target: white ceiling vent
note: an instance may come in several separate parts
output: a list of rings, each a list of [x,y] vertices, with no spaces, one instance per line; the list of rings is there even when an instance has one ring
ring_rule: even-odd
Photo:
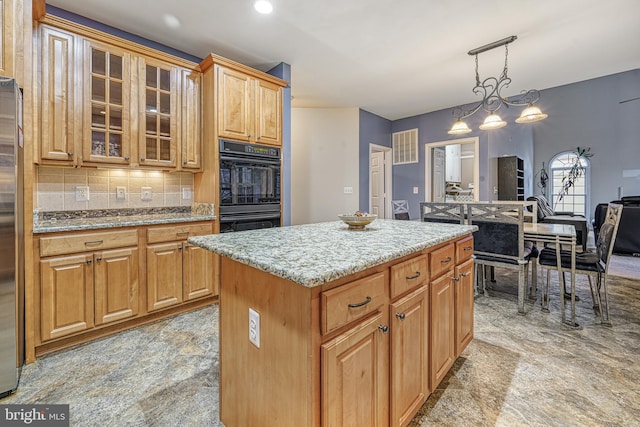
[[[393,165],[396,165],[412,163],[418,163],[418,128],[400,132],[396,132],[392,134],[393,161]]]

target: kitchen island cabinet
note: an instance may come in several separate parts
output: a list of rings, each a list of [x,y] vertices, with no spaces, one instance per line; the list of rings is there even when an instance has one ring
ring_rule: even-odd
[[[349,230],[341,221],[188,238],[189,242],[221,255],[220,312],[220,419],[229,427],[249,425],[280,426],[406,426],[428,397],[432,388],[429,337],[435,334],[450,337],[451,358],[455,358],[455,289],[461,281],[456,275],[455,244],[469,241],[475,226],[384,220],[376,220],[363,231]],[[443,247],[451,257],[446,263],[450,287],[450,320],[442,324],[431,315],[430,278],[432,266],[446,259],[438,255]]]

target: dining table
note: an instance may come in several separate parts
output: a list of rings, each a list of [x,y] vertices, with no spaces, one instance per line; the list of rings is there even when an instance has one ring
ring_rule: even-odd
[[[561,291],[561,310],[562,322],[567,326],[574,329],[580,329],[580,325],[576,321],[576,282],[575,278],[576,274],[576,231],[574,225],[566,224],[538,223],[524,223],[524,240],[527,240],[546,245],[553,244],[556,251],[558,278],[559,282],[564,281],[564,272],[570,272],[570,286],[571,290],[570,297],[571,314],[570,319],[567,319],[563,291]],[[569,269],[563,267],[561,261],[561,256],[560,252],[563,247],[569,247],[571,254],[571,265]],[[548,292],[542,291],[541,304],[542,310],[548,312],[549,300]],[[535,299],[537,292],[537,280],[532,279],[531,297]]]

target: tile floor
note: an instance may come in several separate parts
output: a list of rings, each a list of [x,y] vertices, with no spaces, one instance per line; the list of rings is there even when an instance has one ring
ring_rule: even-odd
[[[591,309],[590,294],[584,276],[578,280],[578,320],[583,326],[583,330],[571,330],[561,325],[556,285],[549,313],[541,313],[539,305],[527,304],[527,316],[517,315],[513,277],[498,275],[498,282],[491,296],[476,299],[475,338],[457,361],[444,381],[432,394],[411,423],[411,427],[430,426],[640,426],[640,280],[617,278],[610,281],[612,328],[600,326]],[[72,426],[221,426],[218,410],[218,307],[215,305],[44,357],[24,368],[18,393],[3,399],[0,403],[69,403]]]

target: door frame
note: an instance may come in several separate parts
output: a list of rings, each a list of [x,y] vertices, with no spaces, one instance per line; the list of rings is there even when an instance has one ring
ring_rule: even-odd
[[[375,152],[384,152],[384,163],[385,185],[384,191],[385,195],[385,203],[384,207],[385,211],[385,218],[392,218],[392,206],[391,202],[392,196],[392,181],[393,177],[392,172],[392,165],[391,158],[392,148],[371,143],[369,145],[369,152],[367,169],[369,186],[368,191],[368,211],[371,212],[371,198],[372,188],[370,168],[372,155]]]
[[[435,147],[443,147],[447,145],[460,144],[474,144],[474,174],[473,178],[474,188],[474,201],[479,201],[479,195],[479,137],[470,137],[450,140],[425,143],[425,201],[432,201],[432,164],[432,149]]]

